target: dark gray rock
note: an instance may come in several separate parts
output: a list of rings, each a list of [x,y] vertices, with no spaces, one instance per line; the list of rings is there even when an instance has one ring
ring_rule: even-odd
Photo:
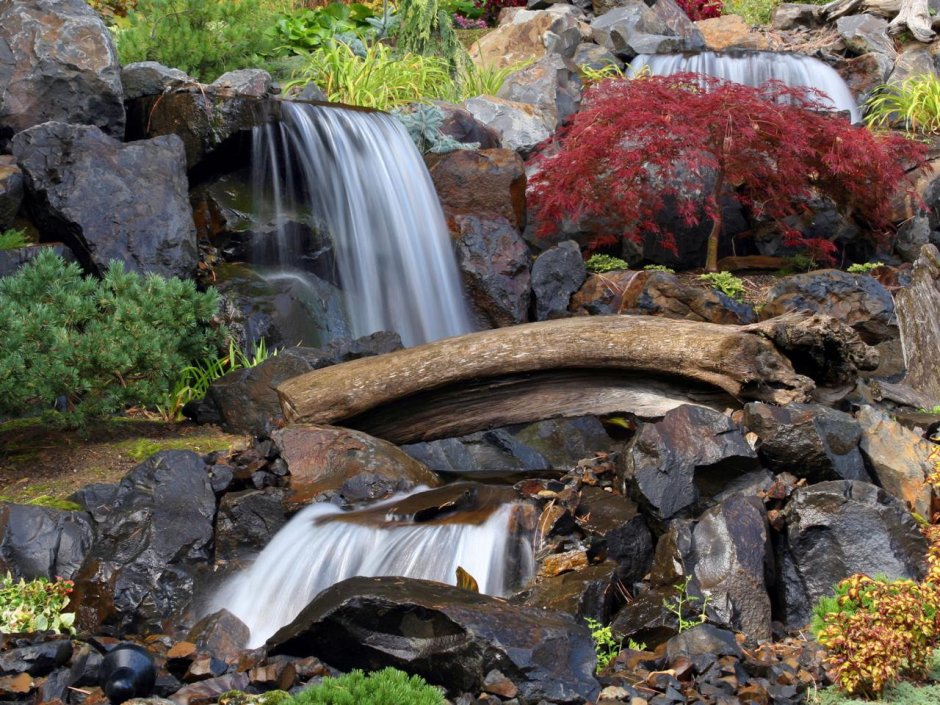
[[[95,125],[114,137],[123,139],[125,119],[119,62],[111,35],[98,15],[83,0],[20,0],[0,4],[0,152],[7,152],[13,135],[32,126],[49,121]]]
[[[85,267],[97,273],[103,272],[111,260],[123,261],[129,271],[190,278],[195,272],[197,249],[181,142],[173,136],[124,145],[95,127],[49,122],[21,132],[13,139],[13,151],[26,177],[29,211],[47,239],[60,239],[75,252]]]
[[[595,11],[597,17],[590,23],[594,41],[619,57],[629,61],[638,54],[672,53],[686,51],[700,51],[706,48],[702,35],[685,13],[673,0],[657,0],[649,5],[639,0],[632,0],[606,12]]]
[[[535,107],[529,104],[515,102],[493,96],[475,96],[464,101],[462,105],[475,119],[496,132],[503,147],[527,155],[552,134],[545,116]]]
[[[605,624],[609,621],[612,611],[623,603],[617,586],[623,584],[618,576],[618,565],[610,560],[599,564],[549,577],[543,577],[530,588],[513,597],[513,602],[517,602],[531,608],[552,610],[575,616],[580,619],[591,618]]]
[[[226,92],[241,96],[257,98],[264,98],[272,93],[272,77],[267,71],[260,69],[239,69],[224,73],[212,82],[209,87],[209,91],[220,92]]]
[[[595,70],[601,70],[608,66],[612,65],[623,70],[625,64],[608,50],[592,42],[583,42],[577,46],[572,61],[575,65],[582,69],[589,68]]]
[[[536,320],[545,320],[568,315],[568,307],[572,296],[582,285],[587,275],[580,249],[577,243],[569,240],[561,243],[557,246],[542,253],[533,263],[531,276]]]
[[[163,451],[137,466],[123,478],[109,503],[90,509],[97,520],[97,537],[93,547],[75,578],[76,587],[73,599],[79,627],[92,630],[97,628],[163,630],[163,621],[180,614],[193,598],[195,568],[209,562],[216,506],[214,494],[210,485],[207,466],[199,456],[189,451]]]
[[[0,675],[27,673],[35,677],[44,676],[66,663],[72,655],[73,650],[71,640],[58,638],[53,640],[41,642],[33,645],[15,648],[0,654]]]
[[[907,509],[901,502],[874,485],[857,481],[830,481],[799,489],[792,496],[783,513],[786,529],[776,545],[778,570],[777,599],[781,619],[788,628],[802,628],[808,624],[813,606],[822,596],[831,595],[835,584],[854,573],[920,580],[923,576],[927,543]]]
[[[371,670],[392,666],[420,675],[433,683],[443,685],[454,693],[480,690],[487,674],[495,667],[518,687],[519,696],[527,702],[578,703],[593,699],[600,689],[593,675],[595,656],[588,628],[571,617],[557,612],[519,608],[498,599],[434,582],[393,577],[375,578],[354,577],[337,584],[317,596],[289,626],[283,628],[267,642],[269,654],[314,655],[343,670],[357,667]]]
[[[24,192],[24,181],[22,172],[16,165],[16,161],[12,156],[0,154],[0,232],[12,226],[21,204]]]
[[[129,101],[146,96],[158,96],[169,90],[188,84],[194,84],[195,80],[179,69],[167,67],[155,61],[144,61],[128,64],[122,68],[121,77],[124,93],[124,99]]]
[[[93,542],[94,533],[90,519],[84,512],[66,511],[36,506],[2,503],[0,507],[0,573],[10,572],[15,579],[54,578],[59,576],[70,580],[81,565]]]
[[[702,624],[672,637],[666,644],[666,654],[670,663],[674,663],[678,658],[683,657],[690,659],[697,672],[702,673],[713,663],[723,656],[732,656],[738,659],[743,659],[744,655],[732,631],[718,628],[710,624]]]
[[[222,609],[212,614],[208,615],[195,624],[187,635],[186,640],[195,644],[217,658],[230,662],[234,661],[248,642],[250,635],[250,630],[243,622],[226,609]]]
[[[800,27],[816,27],[821,23],[820,13],[821,5],[794,3],[782,3],[773,10],[772,27],[777,30],[791,30]]]
[[[531,297],[529,249],[514,227],[505,218],[492,218],[486,219],[471,215],[458,215],[454,219],[459,234],[456,244],[456,254],[464,285],[479,328],[497,327],[522,323],[527,320]]]
[[[923,216],[914,216],[900,225],[897,232],[894,249],[898,256],[905,262],[914,263],[919,256],[923,246],[930,243],[931,231],[929,219]]]
[[[478,120],[468,111],[457,105],[440,102],[434,104],[443,112],[443,123],[440,129],[441,133],[465,144],[474,143],[478,145],[480,149],[497,149],[502,147],[499,134],[494,130]]]
[[[792,404],[782,407],[761,403],[749,403],[744,408],[744,425],[759,437],[758,453],[767,466],[776,472],[786,471],[814,482],[829,480],[856,480],[871,481],[859,448],[862,431],[860,424],[850,415],[818,404]]]
[[[605,540],[608,559],[617,564],[617,576],[623,585],[628,587],[641,580],[649,572],[653,557],[653,538],[637,505],[629,498],[609,492],[597,487],[583,487],[577,510],[580,526]]]
[[[46,249],[51,249],[66,262],[75,262],[75,257],[71,250],[60,242],[46,245],[35,245],[26,247],[0,251],[0,277],[9,276]]]
[[[229,561],[246,558],[261,551],[286,522],[286,514],[282,503],[287,491],[279,488],[269,488],[264,490],[249,490],[226,493],[220,501],[215,530],[215,557],[217,561]]]
[[[670,600],[674,594],[672,587],[656,587],[638,592],[617,613],[609,625],[615,638],[625,640],[630,639],[647,644],[648,648],[652,648],[666,641],[677,633],[675,618],[664,606],[664,601]]]
[[[581,84],[578,74],[577,66],[557,53],[548,53],[538,61],[507,76],[496,95],[501,98],[518,103],[533,105],[540,111],[549,129],[554,130],[579,109],[581,98]]]
[[[864,13],[843,16],[838,18],[835,23],[836,29],[847,49],[855,55],[874,53],[890,56],[895,55],[894,43],[887,33],[888,23],[887,19]]]

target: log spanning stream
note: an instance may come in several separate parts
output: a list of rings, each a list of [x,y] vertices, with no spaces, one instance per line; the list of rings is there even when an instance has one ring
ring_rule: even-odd
[[[250,628],[250,647],[260,646],[281,627],[289,624],[316,595],[337,582],[355,576],[403,576],[433,580],[454,585],[458,566],[472,575],[482,593],[501,596],[524,584],[534,574],[534,506],[514,502],[515,492],[510,488],[459,482],[435,490],[419,490],[364,509],[347,512],[325,503],[311,505],[302,510],[276,535],[251,566],[228,582],[215,597],[209,613],[225,607]]]

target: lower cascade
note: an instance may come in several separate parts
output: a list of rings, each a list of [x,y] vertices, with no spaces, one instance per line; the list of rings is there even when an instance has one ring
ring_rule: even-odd
[[[308,213],[333,240],[337,272],[353,337],[385,330],[398,331],[406,347],[471,331],[455,258],[441,206],[426,166],[400,121],[385,113],[284,102],[281,122],[255,129],[252,162],[256,199],[276,220],[280,268],[296,270],[298,255],[288,244],[286,212]]]
[[[475,579],[481,593],[502,596],[527,581],[534,573],[532,506],[514,502],[514,490],[463,482],[437,489],[420,488],[372,507],[346,512],[329,503],[319,503],[304,508],[277,534],[249,568],[231,579],[216,595],[208,612],[224,608],[242,620],[250,629],[250,649],[261,645],[281,627],[289,624],[312,599],[329,586],[351,577],[401,576],[457,584],[458,567]]]
[[[629,76],[635,76],[645,69],[656,75],[669,75],[688,72],[701,74],[756,87],[770,80],[777,80],[791,87],[804,87],[818,90],[825,97],[833,110],[848,112],[853,123],[859,121],[861,116],[857,102],[845,82],[835,69],[813,57],[797,54],[757,51],[730,53],[703,52],[696,54],[673,54],[639,55],[634,58],[629,67]]]

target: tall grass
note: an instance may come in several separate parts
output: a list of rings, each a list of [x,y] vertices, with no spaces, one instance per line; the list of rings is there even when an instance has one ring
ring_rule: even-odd
[[[870,126],[900,126],[908,131],[926,134],[940,134],[940,78],[931,74],[923,74],[911,77],[898,84],[887,84],[879,88],[866,104],[866,123]]]

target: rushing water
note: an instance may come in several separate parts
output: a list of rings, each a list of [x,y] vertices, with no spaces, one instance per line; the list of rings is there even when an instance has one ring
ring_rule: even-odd
[[[452,245],[433,183],[421,157],[400,122],[389,114],[284,102],[281,122],[255,129],[252,161],[257,203],[263,203],[278,222],[277,251],[281,266],[291,269],[302,255],[284,231],[288,213],[309,212],[333,239],[337,267],[352,335],[359,336],[382,330],[395,330],[409,346],[471,331]]]
[[[450,499],[441,502],[438,497],[473,485],[459,482],[443,489],[412,493],[364,510],[345,512],[330,504],[314,504],[303,509],[277,534],[249,568],[233,578],[214,598],[210,611],[227,608],[251,629],[250,647],[258,646],[291,620],[321,591],[344,579],[356,576],[403,576],[456,584],[456,568],[461,567],[477,580],[481,592],[501,596],[529,579],[534,572],[533,533],[519,517],[529,506],[491,499],[479,506],[437,514],[440,507],[458,506]],[[423,508],[403,513],[410,503]]]
[[[698,54],[638,55],[631,63],[629,73],[632,77],[647,67],[653,75],[669,75],[688,72],[702,74],[756,87],[769,80],[777,80],[789,86],[814,88],[828,98],[828,106],[835,110],[849,112],[852,123],[860,121],[860,112],[857,102],[843,79],[832,67],[812,57],[796,54],[754,51],[755,52],[726,53],[704,52]]]

